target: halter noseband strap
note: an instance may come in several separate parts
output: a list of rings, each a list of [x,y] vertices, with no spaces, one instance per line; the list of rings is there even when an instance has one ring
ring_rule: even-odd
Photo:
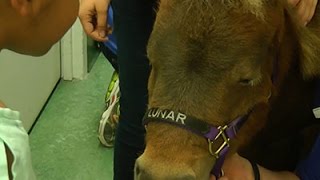
[[[223,126],[215,127],[201,120],[187,115],[183,113],[170,110],[163,110],[156,108],[150,108],[144,116],[143,123],[145,126],[150,122],[163,122],[171,124],[187,130],[204,137],[208,140],[210,154],[216,158],[216,162],[211,172],[211,173],[217,177],[221,177],[221,169],[225,158],[229,149],[229,143],[231,139],[235,138],[236,134],[247,118],[249,116],[240,117],[233,121],[228,125]],[[214,150],[213,144],[222,138],[222,144],[217,148],[219,149]]]

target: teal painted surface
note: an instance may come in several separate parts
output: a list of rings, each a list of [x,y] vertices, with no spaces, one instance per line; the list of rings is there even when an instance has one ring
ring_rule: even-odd
[[[65,81],[61,81],[38,120],[30,136],[30,140],[32,153],[33,163],[35,171],[39,180],[112,180],[113,153],[113,149],[108,149],[101,146],[97,137],[97,133],[100,117],[104,110],[104,98],[107,86],[110,80],[113,69],[104,58],[100,56],[86,80],[69,82]]]

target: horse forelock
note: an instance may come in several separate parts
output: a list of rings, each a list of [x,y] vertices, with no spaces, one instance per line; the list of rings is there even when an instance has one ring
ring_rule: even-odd
[[[204,7],[202,6],[204,3],[209,7],[213,7],[217,2],[220,3],[226,7],[231,8],[233,8],[242,11],[246,13],[250,13],[254,15],[259,19],[263,20],[265,19],[266,9],[267,5],[271,3],[269,2],[275,2],[272,0],[182,0],[181,2],[193,8],[198,7]],[[168,0],[163,0],[166,1]]]
[[[255,15],[259,18],[264,18],[265,10],[265,1],[263,0],[221,0],[223,3],[229,6],[240,9],[240,10],[251,13]]]

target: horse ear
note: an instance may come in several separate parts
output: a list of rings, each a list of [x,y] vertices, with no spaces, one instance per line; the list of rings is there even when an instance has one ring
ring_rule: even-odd
[[[301,25],[298,21],[296,15],[296,13],[289,9],[288,8],[288,13],[293,22],[293,25],[295,29],[298,40],[299,48],[300,69],[304,78],[307,79],[315,77],[320,77],[320,8],[318,4],[317,9],[317,10],[311,22],[306,26]]]

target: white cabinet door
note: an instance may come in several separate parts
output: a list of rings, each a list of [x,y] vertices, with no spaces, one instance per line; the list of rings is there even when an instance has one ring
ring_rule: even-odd
[[[13,52],[5,50],[0,52],[0,98],[6,105],[12,109],[20,111],[22,120],[25,128],[29,130],[49,97],[60,78],[60,45],[56,44],[47,54],[41,57],[34,57],[17,54]]]

